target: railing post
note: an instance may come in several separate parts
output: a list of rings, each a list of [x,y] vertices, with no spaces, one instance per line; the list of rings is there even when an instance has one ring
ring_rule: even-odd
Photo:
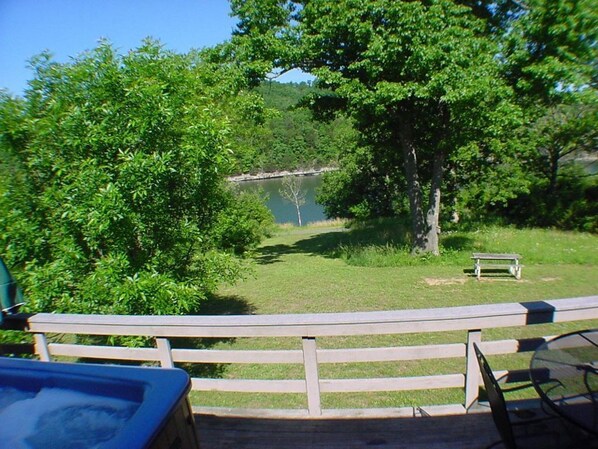
[[[308,412],[310,416],[321,416],[321,405],[318,366],[316,346],[316,341],[315,337],[302,337],[304,366],[305,372],[306,387],[308,404]]]
[[[468,330],[466,353],[466,364],[465,405],[466,411],[478,400],[480,372],[479,367],[473,346],[473,342],[479,344],[481,341],[481,330],[478,329],[474,330]]]
[[[39,357],[41,361],[49,362],[51,361],[51,357],[50,353],[49,348],[45,334],[36,333],[34,334],[35,348],[35,352]]]
[[[158,351],[160,363],[162,368],[174,368],[174,363],[172,358],[171,347],[168,339],[164,338],[156,338],[156,343]]]

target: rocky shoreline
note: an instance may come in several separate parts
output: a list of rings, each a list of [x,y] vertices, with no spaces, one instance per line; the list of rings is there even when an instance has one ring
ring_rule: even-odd
[[[228,180],[232,182],[239,182],[259,180],[269,179],[280,178],[287,176],[307,176],[318,175],[323,173],[333,171],[337,169],[333,167],[322,167],[324,168],[289,171],[280,171],[264,173],[252,174],[244,174],[228,177]]]

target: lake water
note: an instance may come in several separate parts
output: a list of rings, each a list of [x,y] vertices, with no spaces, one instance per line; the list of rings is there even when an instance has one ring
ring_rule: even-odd
[[[272,212],[277,223],[289,223],[298,224],[297,213],[294,205],[288,201],[282,198],[279,192],[282,186],[282,178],[274,178],[270,179],[237,182],[240,190],[253,190],[260,189],[268,196],[267,205]],[[327,219],[323,207],[315,202],[315,197],[318,189],[322,183],[322,177],[318,175],[301,176],[302,187],[306,192],[306,203],[301,207],[302,223],[306,224]],[[598,162],[596,160],[586,164],[586,170],[591,174],[598,173]]]
[[[240,190],[253,190],[260,189],[268,195],[267,206],[272,212],[277,223],[289,223],[298,224],[296,209],[294,204],[282,198],[279,192],[282,186],[282,178],[269,179],[238,182]],[[322,177],[318,175],[312,176],[303,176],[299,178],[302,184],[302,188],[306,193],[306,199],[305,204],[300,207],[302,220],[304,225],[312,222],[326,220],[323,207],[315,202],[316,191],[322,183]]]

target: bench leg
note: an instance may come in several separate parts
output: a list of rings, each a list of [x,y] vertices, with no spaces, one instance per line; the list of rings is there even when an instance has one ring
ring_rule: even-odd
[[[515,269],[515,276],[517,280],[520,280],[521,278],[521,266],[516,266]]]
[[[516,263],[516,264],[510,266],[509,269],[509,273],[514,276],[517,280],[521,279],[521,265],[520,265]]]

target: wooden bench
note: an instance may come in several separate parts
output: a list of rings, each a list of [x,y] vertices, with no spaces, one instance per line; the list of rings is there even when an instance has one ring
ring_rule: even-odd
[[[521,255],[517,254],[493,253],[473,253],[471,258],[474,259],[474,273],[478,280],[480,279],[482,270],[483,267],[493,269],[499,268],[508,269],[509,273],[517,279],[521,279],[521,273],[523,265],[520,264]]]

